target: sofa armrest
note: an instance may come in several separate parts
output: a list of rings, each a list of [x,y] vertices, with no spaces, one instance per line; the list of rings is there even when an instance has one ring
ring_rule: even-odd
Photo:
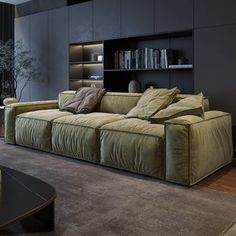
[[[58,108],[58,101],[56,100],[51,100],[47,101],[28,102],[24,102],[14,103],[6,106],[5,109],[5,141],[8,143],[15,144],[15,120],[17,115],[23,113],[31,111],[47,109],[54,109]]]
[[[203,119],[199,117],[188,115],[172,119],[165,122],[166,157],[166,180],[177,183],[187,185],[192,185],[223,166],[231,162],[233,156],[232,133],[231,115],[228,113],[217,111],[209,111],[205,113],[205,118]]]

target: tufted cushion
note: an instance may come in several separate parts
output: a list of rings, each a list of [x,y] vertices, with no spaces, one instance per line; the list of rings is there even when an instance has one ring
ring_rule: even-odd
[[[23,113],[17,116],[16,119],[15,129],[16,143],[20,145],[32,147],[46,151],[51,151],[51,133],[52,121],[57,118],[64,116],[73,116],[71,113],[67,112],[62,112],[57,109],[44,109],[46,110],[41,110]]]
[[[129,170],[138,173],[140,173],[158,177],[160,178],[164,178],[165,167],[164,156],[164,125],[158,124],[151,124],[148,121],[135,118],[125,119],[107,124],[100,128],[101,152],[101,164],[118,168]]]
[[[54,120],[52,128],[52,149],[54,153],[61,154],[71,157],[85,160],[93,162],[99,162],[99,149],[100,145],[99,134],[99,128],[104,125],[118,120],[124,119],[124,115],[115,114],[109,113],[101,113],[93,112],[93,113],[68,116],[68,118],[64,117]]]

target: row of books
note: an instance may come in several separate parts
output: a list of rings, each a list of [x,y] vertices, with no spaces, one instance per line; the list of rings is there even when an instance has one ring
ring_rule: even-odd
[[[118,50],[116,51],[114,56],[115,60],[114,65],[115,63],[115,69],[151,69],[168,68],[170,64],[174,64],[174,50],[169,49],[165,49],[143,48],[139,48],[141,49],[122,51],[124,50]]]

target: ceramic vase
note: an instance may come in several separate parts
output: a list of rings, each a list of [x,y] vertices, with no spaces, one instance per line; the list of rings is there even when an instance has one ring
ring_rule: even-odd
[[[136,93],[140,92],[141,88],[141,87],[140,83],[136,80],[131,80],[129,83],[128,88],[128,92],[131,93]]]

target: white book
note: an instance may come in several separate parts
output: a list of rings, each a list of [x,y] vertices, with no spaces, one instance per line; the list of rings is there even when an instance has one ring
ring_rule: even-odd
[[[138,69],[139,67],[139,63],[138,65],[139,59],[139,52],[137,48],[135,51],[135,69]]]
[[[177,65],[170,65],[167,67],[171,69],[172,67],[172,69],[185,68],[191,68],[194,66],[191,64],[179,64],[181,65],[175,64]]]
[[[161,49],[160,65],[161,68],[166,68],[167,61],[166,50],[167,49]]]
[[[144,68],[147,69],[148,67],[148,48],[145,48],[144,51]]]

